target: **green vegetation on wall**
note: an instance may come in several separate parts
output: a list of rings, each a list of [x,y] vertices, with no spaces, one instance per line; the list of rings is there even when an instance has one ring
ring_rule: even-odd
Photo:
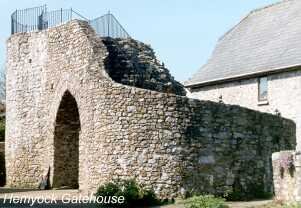
[[[0,142],[4,142],[5,138],[5,117],[1,117],[0,120]]]

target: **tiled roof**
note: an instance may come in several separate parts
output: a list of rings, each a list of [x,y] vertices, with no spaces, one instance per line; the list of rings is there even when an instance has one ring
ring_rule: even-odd
[[[285,0],[280,2],[251,12],[219,40],[215,49],[211,57],[205,65],[189,80],[185,82],[186,87],[205,84],[236,78],[244,77],[248,75],[252,75],[271,72],[269,71],[281,70],[301,65],[301,0]]]

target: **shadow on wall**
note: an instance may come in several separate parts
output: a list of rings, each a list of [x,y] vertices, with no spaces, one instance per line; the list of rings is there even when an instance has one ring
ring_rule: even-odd
[[[78,108],[76,101],[69,91],[66,91],[64,94],[57,113],[55,129],[54,146],[54,165],[53,182],[52,187],[55,188],[67,187],[76,189],[78,188],[79,166],[79,140],[80,124]]]
[[[6,186],[5,185],[6,181],[6,175],[5,160],[5,153],[4,155],[5,144],[4,142],[0,142],[0,187]]]
[[[209,193],[225,197],[229,200],[241,200],[264,199],[272,197],[274,192],[273,185],[273,177],[271,156],[273,152],[295,148],[295,127],[293,122],[281,118],[277,119],[272,115],[260,113],[248,109],[235,106],[200,101],[197,105],[192,108],[192,112],[187,112],[184,114],[190,114],[190,122],[186,124],[185,138],[181,142],[183,151],[188,152],[189,158],[182,158],[183,162],[182,174],[185,182],[184,188],[188,194],[198,193],[196,194]],[[188,104],[179,99],[177,108],[179,109]],[[178,122],[185,124],[185,120]]]
[[[130,38],[124,39],[103,38],[103,42],[107,48],[109,54],[105,61],[107,72],[112,79],[117,82],[126,85],[134,86],[140,88],[152,90],[160,92],[169,93],[185,96],[186,92],[183,85],[175,80],[171,75],[168,70],[164,65],[158,61],[153,50],[150,46],[138,41],[134,40]]]
[[[0,187],[5,186],[6,180],[6,176],[5,159],[5,123],[5,105],[4,105],[0,103],[0,113],[3,115],[0,115]]]

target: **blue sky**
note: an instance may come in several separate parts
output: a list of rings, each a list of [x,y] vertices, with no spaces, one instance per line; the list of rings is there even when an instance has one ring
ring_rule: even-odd
[[[140,40],[151,45],[159,58],[170,69],[171,73],[177,80],[182,81],[186,80],[194,74],[206,61],[209,58],[218,38],[221,36],[234,25],[251,10],[260,7],[277,2],[277,0],[176,0],[105,0],[103,1],[97,0],[14,0],[0,0],[0,23],[1,27],[0,34],[0,64],[4,65],[5,61],[5,42],[10,34],[10,15],[15,9],[19,9],[47,4],[49,10],[53,10],[61,8],[73,8],[88,18],[97,17],[109,11],[110,10],[117,18],[133,38]]]

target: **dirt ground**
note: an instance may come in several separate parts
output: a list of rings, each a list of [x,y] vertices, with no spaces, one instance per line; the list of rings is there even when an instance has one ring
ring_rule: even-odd
[[[264,205],[270,204],[273,201],[269,200],[265,200],[263,201],[259,201],[243,202],[227,202],[227,205],[231,208],[260,208]],[[155,208],[183,208],[185,207],[181,204],[172,204],[174,205],[169,205],[158,207]]]

